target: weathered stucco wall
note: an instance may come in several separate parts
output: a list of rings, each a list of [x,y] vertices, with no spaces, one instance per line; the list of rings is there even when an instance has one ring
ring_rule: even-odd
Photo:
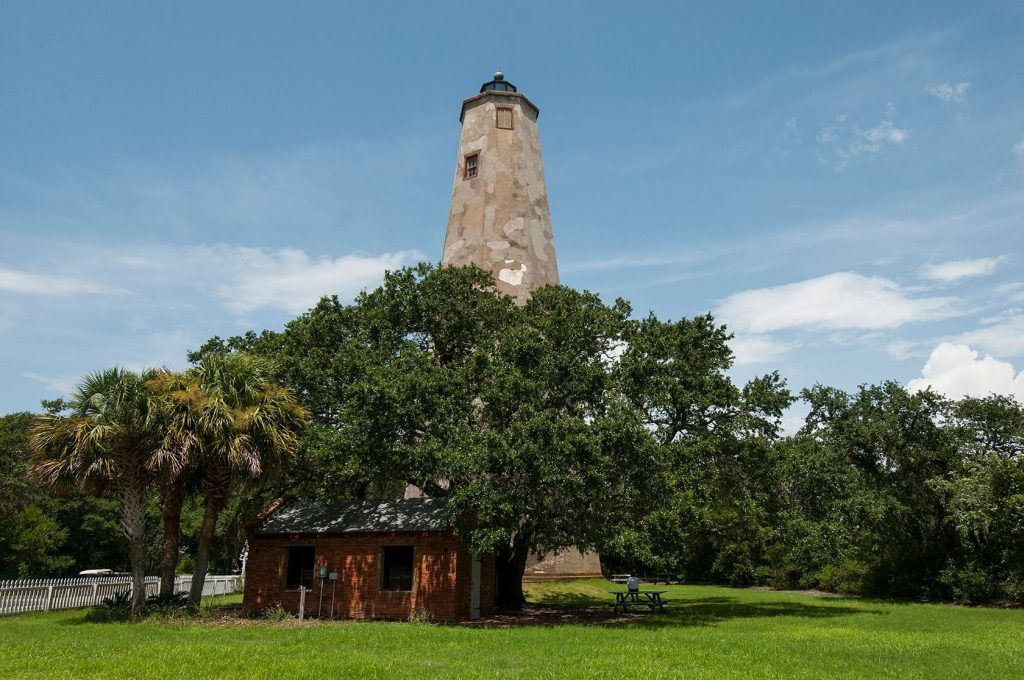
[[[522,94],[500,91],[488,91],[469,98],[463,102],[460,144],[457,159],[442,264],[455,265],[474,264],[491,272],[500,290],[524,304],[536,289],[559,282],[537,121],[539,110]],[[543,557],[530,555],[525,576],[526,580],[561,578],[596,577],[602,575],[598,553],[582,553],[572,547]],[[513,117],[513,130],[497,128],[497,108],[511,108]],[[466,157],[479,153],[477,177],[466,178]]]
[[[463,121],[442,263],[453,265],[474,264],[492,272],[499,289],[524,303],[533,291],[546,285],[559,283],[537,122],[537,109],[519,93],[486,92],[466,100],[463,107]],[[496,121],[498,107],[511,108],[513,117],[513,130],[498,128]],[[477,177],[466,178],[466,157],[479,153]]]
[[[529,581],[584,578],[600,578],[602,575],[599,555],[595,552],[584,553],[574,548],[568,548],[563,550],[550,553],[544,556],[532,554],[528,557],[524,574],[524,580]]]

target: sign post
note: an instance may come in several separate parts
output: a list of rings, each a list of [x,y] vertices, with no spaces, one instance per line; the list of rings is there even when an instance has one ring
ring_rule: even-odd
[[[327,574],[327,569],[326,565],[322,565],[319,569],[318,579],[320,587],[320,591],[318,607],[318,618],[321,618],[322,613],[322,609],[324,585],[324,580]]]
[[[332,588],[331,611],[330,616],[333,620],[334,614],[336,589],[338,578],[338,572],[331,572],[329,575],[329,579],[332,583]]]

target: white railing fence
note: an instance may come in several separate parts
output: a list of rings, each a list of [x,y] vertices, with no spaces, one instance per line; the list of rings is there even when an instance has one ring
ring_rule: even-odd
[[[92,576],[54,579],[24,579],[0,581],[0,615],[73,608],[97,605],[105,598],[113,596],[118,593],[132,590],[131,576]],[[242,588],[245,579],[240,575],[207,575],[204,583],[203,596],[231,594]],[[145,581],[146,596],[160,593],[160,578],[155,576],[146,576]],[[191,585],[192,575],[183,575],[175,578],[175,592],[188,591]]]
[[[222,595],[228,594],[236,592],[242,588],[244,584],[244,576],[240,575],[207,575],[204,581],[203,596]],[[191,585],[192,575],[183,575],[175,577],[174,592],[189,592]]]

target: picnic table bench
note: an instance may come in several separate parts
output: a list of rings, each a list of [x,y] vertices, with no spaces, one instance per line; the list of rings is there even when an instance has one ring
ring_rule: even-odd
[[[615,599],[615,603],[608,603],[608,606],[613,606],[613,613],[617,613],[620,606],[624,613],[629,611],[629,607],[644,607],[648,608],[653,612],[656,608],[660,611],[664,611],[664,606],[670,601],[661,597],[667,591],[641,590],[633,591],[628,590],[624,591],[614,591]]]

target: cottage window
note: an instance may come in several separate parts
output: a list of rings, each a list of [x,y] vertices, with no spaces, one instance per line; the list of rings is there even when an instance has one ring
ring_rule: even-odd
[[[465,166],[464,179],[468,179],[476,177],[478,175],[479,163],[479,154],[472,154],[465,157]]]
[[[513,129],[513,112],[511,108],[500,107],[496,109],[496,127],[500,129]]]
[[[301,586],[312,587],[313,583],[315,548],[310,546],[302,547],[288,547],[286,554],[286,576],[285,589],[297,589]]]
[[[414,548],[410,546],[388,546],[382,548],[382,590],[411,591],[413,587],[414,557]]]

